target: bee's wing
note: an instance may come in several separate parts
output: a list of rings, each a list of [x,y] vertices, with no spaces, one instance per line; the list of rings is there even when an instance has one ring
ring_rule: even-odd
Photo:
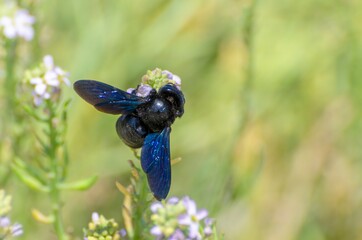
[[[165,199],[169,191],[171,182],[171,175],[170,152],[170,136],[171,128],[167,126],[162,132],[158,133],[152,133],[146,136],[142,149],[141,154],[141,164],[142,168],[146,174],[148,179],[148,184],[156,199],[160,200]]]
[[[137,96],[126,92],[114,87],[104,83],[92,80],[79,80],[74,83],[74,89],[78,94],[81,97],[87,102],[91,104],[98,110],[102,112],[113,114],[122,114],[129,113],[136,109],[137,106],[145,102],[146,99]]]

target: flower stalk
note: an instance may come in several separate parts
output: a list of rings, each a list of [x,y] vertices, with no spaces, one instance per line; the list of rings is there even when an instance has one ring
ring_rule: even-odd
[[[4,105],[2,121],[0,123],[0,156],[2,151],[8,152],[9,159],[4,160],[9,163],[15,152],[11,146],[9,149],[3,149],[6,147],[3,140],[8,140],[9,144],[13,144],[11,140],[15,138],[12,126],[12,122],[16,122],[16,116],[14,112],[15,101],[13,97],[16,93],[15,65],[17,60],[16,54],[17,42],[16,40],[6,39],[4,42],[4,47],[6,53],[4,57],[5,69],[5,75],[3,85],[3,93]],[[4,186],[10,177],[11,173],[10,168],[6,167],[5,174],[1,177],[0,182],[1,185]]]
[[[5,163],[5,174],[0,178],[0,185],[5,185],[11,174],[10,167],[6,166],[6,165],[10,165],[16,155],[18,155],[21,150],[20,144],[23,139],[15,128],[13,123],[17,122],[21,124],[22,120],[17,108],[17,99],[15,98],[19,81],[16,74],[18,58],[17,53],[18,46],[21,44],[21,38],[27,41],[32,40],[34,32],[32,27],[35,21],[35,18],[29,14],[28,10],[19,8],[19,5],[14,2],[9,1],[5,1],[1,4],[0,29],[0,38],[3,45],[4,56],[3,60],[4,64],[4,78],[2,89],[4,110],[2,109],[3,116],[0,125],[0,155],[2,156],[7,155],[2,159]]]
[[[151,203],[147,180],[145,176],[141,171],[141,170],[134,165],[133,161],[130,160],[129,162],[131,166],[131,184],[126,187],[119,183],[117,183],[118,189],[123,193],[124,197],[124,202],[122,211],[125,228],[127,232],[129,239],[143,239],[146,233],[148,233],[144,231],[147,229],[147,218],[146,214],[148,211],[148,207]],[[140,158],[136,155],[138,159]]]
[[[48,156],[50,160],[51,164],[51,170],[50,174],[51,178],[50,179],[51,181],[49,185],[50,189],[50,194],[52,205],[52,214],[54,218],[53,225],[57,236],[59,240],[64,240],[68,239],[67,235],[65,232],[61,216],[61,206],[62,206],[60,189],[58,187],[58,183],[62,181],[61,177],[58,170],[59,166],[56,156],[57,151],[59,146],[57,140],[57,136],[58,134],[56,128],[53,123],[54,123],[56,119],[54,102],[50,101],[46,101],[47,106],[49,110],[49,117],[47,123],[48,128],[49,132],[49,151]]]
[[[60,68],[54,65],[53,58],[49,55],[44,57],[43,62],[37,67],[26,72],[23,89],[26,93],[30,93],[32,89],[32,94],[23,94],[25,101],[29,102],[22,107],[27,114],[33,119],[33,123],[37,123],[44,126],[42,133],[33,132],[43,151],[33,153],[35,161],[25,161],[21,159],[17,159],[12,165],[14,172],[26,185],[35,190],[48,194],[51,205],[50,215],[45,215],[37,209],[33,209],[32,213],[34,218],[41,223],[45,223],[52,224],[57,238],[61,240],[66,240],[70,238],[65,229],[62,217],[62,209],[63,205],[62,196],[63,191],[68,190],[85,190],[91,187],[96,181],[96,177],[81,180],[74,182],[66,182],[67,172],[69,161],[65,141],[65,137],[67,126],[67,109],[70,101],[62,101],[61,95],[62,85],[69,85],[68,74]],[[33,103],[29,103],[32,96]]]
[[[7,102],[7,113],[10,113],[14,104],[13,96],[15,95],[16,87],[15,75],[16,53],[17,42],[18,41],[9,39],[4,41],[6,51],[5,60],[5,67],[6,71],[5,72],[5,77],[4,86]]]

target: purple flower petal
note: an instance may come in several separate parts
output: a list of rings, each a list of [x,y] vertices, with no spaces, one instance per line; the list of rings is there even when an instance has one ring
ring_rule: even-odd
[[[51,55],[48,55],[44,56],[43,60],[45,67],[49,70],[53,68],[54,67],[54,63],[53,58]]]
[[[97,212],[93,212],[92,215],[92,221],[95,223],[99,221],[99,214]]]
[[[133,88],[129,88],[125,91],[128,93],[132,94],[135,89]]]
[[[51,70],[45,73],[44,78],[45,79],[47,84],[51,86],[55,86],[55,87],[59,86],[60,83],[58,79],[58,75],[55,71]]]
[[[188,225],[192,224],[192,220],[190,215],[186,214],[183,214],[179,216],[178,219],[179,224],[184,225]]]
[[[19,236],[23,234],[23,232],[22,225],[18,223],[15,223],[12,228],[11,230],[12,234],[12,236]]]
[[[167,239],[170,240],[184,240],[186,239],[184,234],[183,233],[180,229],[176,229],[174,233]]]
[[[209,226],[213,224],[213,219],[209,218],[205,218],[204,222],[206,226]]]
[[[43,82],[42,78],[38,77],[34,77],[36,78],[31,78],[30,81],[30,83],[34,85],[38,84],[43,83]]]
[[[56,66],[54,69],[54,72],[58,75],[67,75],[67,72],[66,72],[62,69],[60,67]]]
[[[127,235],[127,231],[126,230],[122,228],[119,232],[119,234],[121,237],[125,237]]]
[[[208,216],[208,211],[206,209],[203,209],[199,210],[196,214],[196,218],[199,220],[201,220]]]
[[[179,202],[179,198],[175,197],[172,197],[168,199],[167,203],[169,204],[173,204],[174,205],[178,203]]]
[[[138,87],[136,95],[141,97],[145,97],[149,95],[149,94],[152,89],[152,87],[148,85],[144,84],[143,84]]]
[[[10,39],[14,39],[16,36],[16,29],[11,26],[12,27],[5,27],[4,31],[4,35]]]
[[[151,228],[150,233],[155,236],[161,236],[162,235],[162,231],[160,227],[159,226],[155,226]]]
[[[162,74],[165,74],[166,75],[168,79],[172,80],[174,75],[169,71],[168,70],[164,70],[163,69]]]
[[[153,213],[157,213],[159,209],[163,207],[161,203],[157,202],[153,203],[152,203],[150,207],[150,208]]]
[[[175,75],[174,74],[172,80],[175,81],[176,85],[181,86],[181,78],[179,76]]]
[[[199,224],[196,222],[195,222],[190,225],[189,226],[189,237],[192,239],[201,239],[201,236],[199,232]]]
[[[208,226],[204,228],[204,233],[207,237],[208,236],[212,235],[212,231],[213,232],[210,226]]]
[[[196,205],[195,201],[194,201],[190,198],[187,196],[183,198],[183,203],[186,209],[188,214],[191,215],[195,215],[196,213]]]
[[[45,92],[42,97],[45,99],[49,99],[51,97],[50,93],[46,92]]]
[[[45,83],[41,83],[36,85],[34,90],[37,95],[44,95],[46,91],[47,85],[43,84]]]
[[[5,228],[9,226],[10,224],[10,219],[7,217],[0,217],[0,227]]]
[[[71,84],[70,80],[66,77],[65,78],[64,76],[63,81],[67,86],[70,86]]]
[[[35,106],[40,106],[42,104],[43,100],[44,99],[35,94],[35,91],[33,95],[34,95],[34,102]]]

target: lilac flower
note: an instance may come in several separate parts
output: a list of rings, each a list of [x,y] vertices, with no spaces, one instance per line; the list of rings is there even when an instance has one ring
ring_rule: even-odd
[[[12,236],[19,236],[23,234],[23,232],[22,225],[18,223],[15,223],[11,228],[11,232]]]
[[[153,213],[157,213],[159,209],[160,209],[164,206],[159,202],[155,202],[151,204],[150,208]]]
[[[198,210],[195,202],[187,196],[181,199],[172,196],[168,201],[154,202],[150,207],[152,213],[151,220],[154,224],[150,231],[150,233],[158,239],[165,240],[163,239],[174,240],[194,240],[205,239],[211,236],[213,232],[213,219],[207,218],[208,212],[204,209]]]
[[[168,79],[172,79],[173,78],[173,74],[169,71],[168,70],[164,70],[163,69],[162,74],[165,74],[166,75]]]
[[[125,91],[128,93],[133,94],[135,90],[135,88],[129,88]]]
[[[83,228],[84,234],[84,240],[104,240],[106,239],[115,240],[120,238],[121,231],[119,231],[118,227],[118,223],[113,219],[107,219],[102,215],[97,214],[99,213],[93,212],[91,217],[92,221],[88,223],[88,228],[84,229]]]
[[[31,71],[27,71],[27,79],[34,88],[33,92],[34,102],[35,106],[40,106],[44,100],[53,99],[57,99],[59,95],[60,91],[60,85],[63,83],[69,86],[70,82],[68,78],[69,74],[59,67],[54,65],[53,57],[47,54],[43,59],[41,66]]]
[[[0,228],[4,228],[9,227],[11,223],[9,218],[4,216],[5,217],[0,217]]]
[[[145,85],[149,86],[154,89],[158,90],[159,89],[163,86],[170,83],[176,85],[177,88],[181,89],[181,78],[167,70],[162,70],[158,68],[155,69],[147,72],[147,74],[142,77],[142,84]]]
[[[97,212],[93,212],[92,215],[91,219],[92,217],[92,222],[96,224],[99,222],[99,214]]]
[[[213,231],[212,228],[213,220],[210,218],[205,218],[204,222],[205,224],[204,231],[204,235],[207,236],[211,236]]]
[[[159,236],[159,237],[163,236],[163,233],[161,227],[156,225],[157,226],[153,226],[150,231],[151,234],[155,236]]]
[[[43,62],[46,69],[46,72],[44,77],[49,85],[54,86],[59,86],[59,85],[61,81],[65,83],[66,85],[70,86],[70,82],[68,78],[69,74],[59,67],[54,65],[53,57],[51,55],[47,55],[43,58]]]
[[[152,89],[153,88],[149,85],[145,84],[141,84],[137,89],[136,94],[137,96],[144,97],[148,96]]]
[[[151,220],[154,224],[150,231],[150,233],[158,239],[169,239],[177,232],[178,224],[177,218],[181,214],[186,211],[186,210],[181,201],[174,197],[175,198],[170,198],[167,202],[163,201],[164,202],[154,202],[150,207],[152,213]],[[175,239],[179,235],[175,235]]]
[[[34,31],[32,26],[35,22],[35,18],[29,14],[27,10],[23,9],[18,9],[13,16],[4,16],[0,18],[0,28],[3,28],[3,32],[6,37],[10,39],[14,39],[18,37],[22,37],[27,41],[33,40],[32,39],[34,35]]]
[[[174,233],[170,236],[168,240],[185,240],[186,238],[184,234],[180,229],[176,229]]]
[[[197,211],[196,204],[193,200],[188,197],[184,197],[183,199],[183,203],[186,208],[187,213],[185,214],[180,215],[178,219],[179,224],[189,226],[189,237],[192,239],[201,239],[201,235],[199,231],[200,221],[201,220],[207,217],[208,213],[207,210],[203,209]]]
[[[167,202],[169,204],[175,205],[179,202],[179,198],[175,197],[170,197]]]
[[[152,89],[152,87],[150,85],[146,84],[141,83],[143,84],[139,85],[135,90],[135,88],[131,88],[127,89],[127,93],[134,94],[135,94],[140,97],[147,97],[150,93]]]
[[[127,231],[123,228],[119,231],[119,235],[122,237],[125,237],[127,235]]]
[[[171,79],[180,90],[181,87],[181,78],[178,76],[173,74],[169,71],[168,70],[164,70],[163,69],[162,74],[165,74],[170,81]]]

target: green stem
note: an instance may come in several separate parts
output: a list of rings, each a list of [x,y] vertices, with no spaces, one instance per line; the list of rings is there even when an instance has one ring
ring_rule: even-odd
[[[139,176],[138,187],[139,192],[138,193],[135,197],[134,205],[134,209],[135,209],[133,217],[134,235],[133,239],[143,239],[143,233],[146,228],[146,223],[144,219],[144,215],[148,209],[149,203],[147,199],[149,193],[147,180],[144,173],[143,172],[139,170],[140,175]],[[140,160],[140,156],[136,156],[139,160]]]
[[[143,231],[145,230],[146,224],[144,220],[144,214],[147,210],[148,204],[147,200],[148,192],[147,182],[144,177],[141,179],[140,188],[140,194],[137,202],[135,207],[134,222],[134,239],[142,239],[143,237]]]
[[[6,54],[5,61],[5,67],[6,73],[4,85],[5,94],[7,101],[7,113],[12,113],[12,108],[13,108],[16,91],[15,71],[16,55],[16,51],[17,41],[15,40],[6,40],[5,43]]]
[[[15,70],[16,56],[16,45],[17,45],[15,40],[4,40],[4,48],[7,54],[4,56],[5,70],[5,78],[3,84],[4,84],[2,89],[0,98],[4,99],[4,108],[0,113],[0,117],[2,121],[0,121],[0,156],[3,156],[2,151],[8,151],[4,143],[8,140],[12,143],[13,137],[12,127],[12,123],[15,122],[13,109],[15,100],[16,86],[14,68]],[[0,185],[5,186],[6,182],[11,175],[10,169],[7,169],[4,177],[0,178]],[[10,152],[5,154],[10,157],[3,162],[9,162],[13,157],[15,150],[11,147]]]
[[[54,220],[53,225],[57,236],[59,240],[67,240],[68,238],[67,234],[65,233],[63,223],[61,217],[61,200],[60,193],[57,189],[56,187],[51,191],[52,209]]]
[[[50,194],[52,205],[52,210],[54,218],[53,226],[55,230],[57,236],[59,240],[66,240],[69,238],[65,232],[61,216],[61,210],[62,204],[61,197],[61,193],[58,187],[58,184],[61,180],[60,172],[58,168],[57,155],[58,144],[57,139],[57,130],[54,126],[53,122],[54,122],[56,116],[55,111],[55,107],[51,100],[46,100],[49,111],[49,117],[47,122],[49,131],[49,141],[50,143],[48,155],[50,159],[51,165],[51,176],[50,187],[51,191]]]

